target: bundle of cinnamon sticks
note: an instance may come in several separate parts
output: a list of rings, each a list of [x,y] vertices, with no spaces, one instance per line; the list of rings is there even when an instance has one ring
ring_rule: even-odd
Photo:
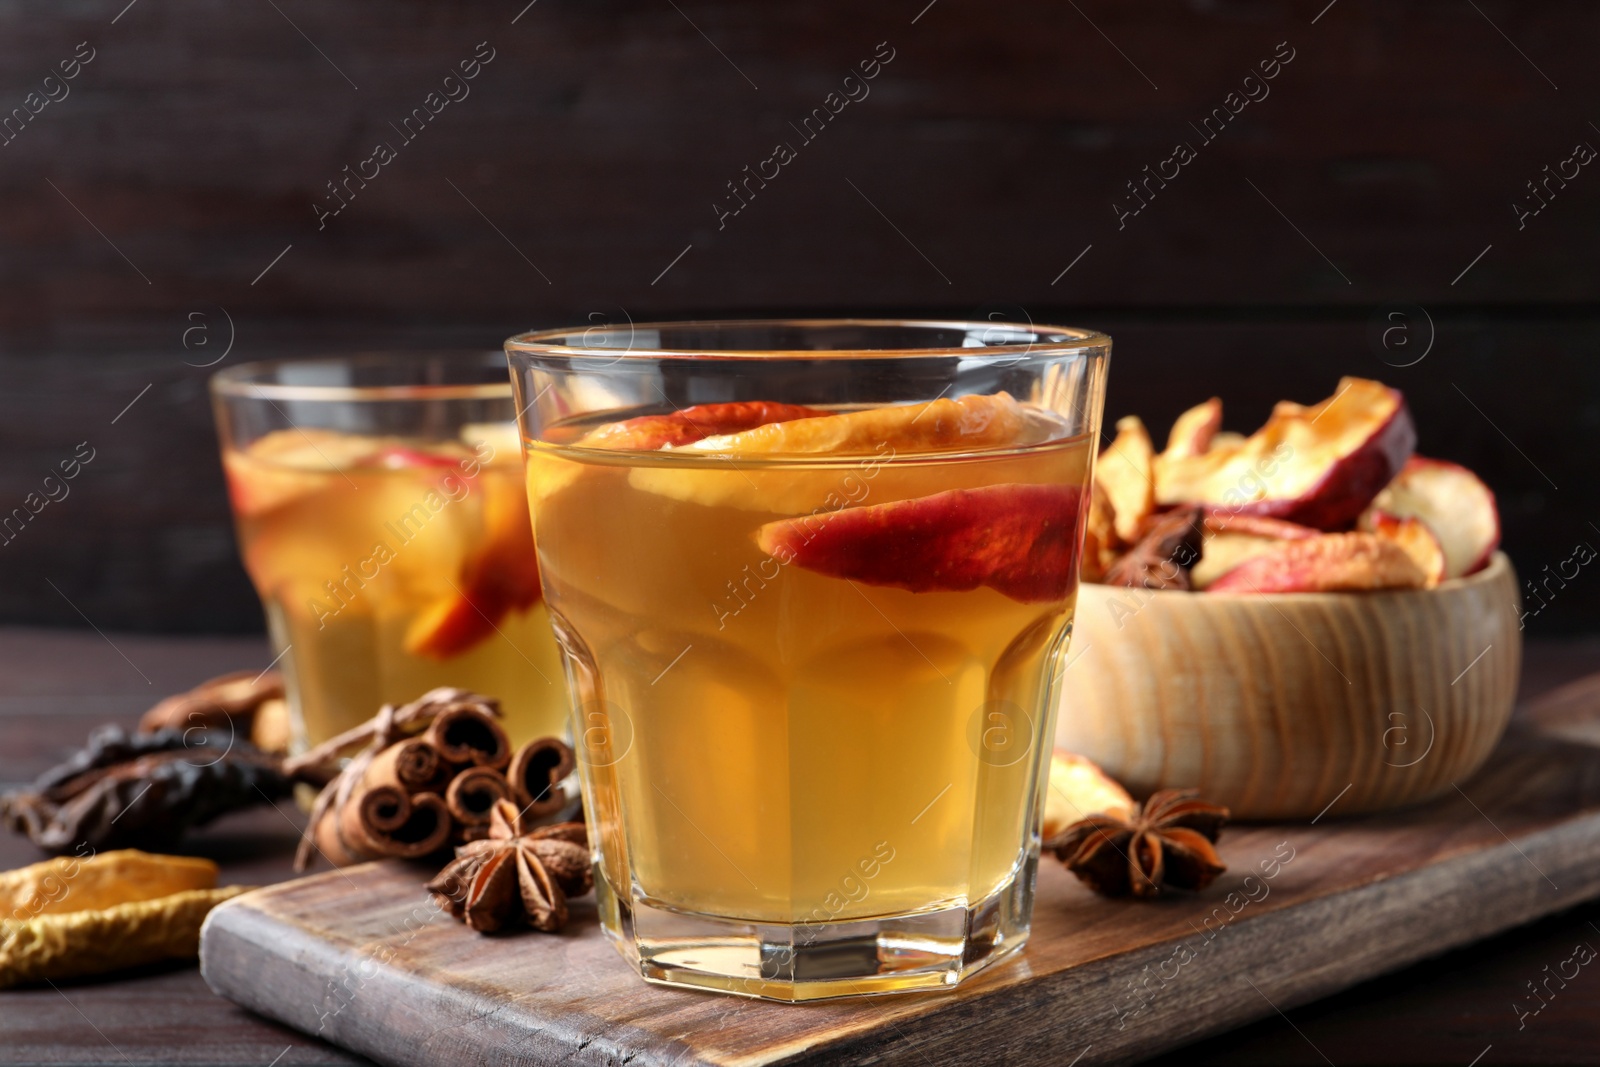
[[[563,784],[576,766],[571,748],[557,738],[538,738],[513,751],[501,723],[498,700],[459,689],[439,688],[404,706],[385,705],[371,720],[285,762],[284,772],[301,780],[325,780],[296,857],[296,871],[306,869],[315,851],[337,867],[376,858],[419,858],[487,835],[495,803],[512,800],[529,824],[561,814],[573,803]]]

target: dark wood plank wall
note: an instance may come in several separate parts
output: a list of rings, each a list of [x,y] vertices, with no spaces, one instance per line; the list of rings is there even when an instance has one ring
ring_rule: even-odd
[[[350,1],[94,0],[69,6],[26,0],[0,8],[0,120],[13,114],[0,157],[0,514],[8,513],[84,440],[96,455],[61,499],[0,547],[0,620],[111,628],[252,629],[260,618],[234,554],[200,364],[271,356],[390,346],[492,346],[514,329],[588,319],[758,312],[1005,314],[1106,327],[1118,340],[1109,415],[1138,412],[1159,429],[1187,403],[1221,393],[1237,428],[1250,429],[1278,397],[1321,398],[1344,372],[1385,378],[1409,392],[1427,451],[1475,465],[1501,493],[1509,548],[1526,576],[1557,572],[1580,540],[1600,546],[1593,439],[1600,424],[1599,171],[1571,159],[1579,142],[1600,149],[1599,8],[1576,0],[1317,0],[893,2],[765,4],[724,0]],[[1600,626],[1600,578],[1582,569],[1527,624],[1549,634]],[[858,67],[893,52],[872,81],[809,142],[796,129]],[[320,221],[314,206],[382,140],[396,151],[338,215]],[[795,153],[737,215],[718,217],[729,189],[785,141]],[[1127,184],[1161,168],[1181,141],[1195,152],[1136,215]],[[446,89],[456,95],[409,143],[391,126]],[[1210,141],[1194,128],[1235,93],[1256,95]],[[1410,347],[1384,349],[1372,326],[1401,311]],[[1577,176],[1550,183],[1541,212],[1525,186],[1551,167]],[[464,87],[444,78],[476,54],[492,57]]]

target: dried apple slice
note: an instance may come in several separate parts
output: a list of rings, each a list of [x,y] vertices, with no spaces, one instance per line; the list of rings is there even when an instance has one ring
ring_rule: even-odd
[[[1312,407],[1281,401],[1263,427],[1241,443],[1223,446],[1215,437],[1206,453],[1185,457],[1158,457],[1154,469],[1157,504],[1197,503],[1225,507],[1234,512],[1277,517],[1328,531],[1348,527],[1405,463],[1415,446],[1416,431],[1401,393],[1370,379],[1344,378],[1333,396]]]
[[[1133,799],[1122,786],[1112,779],[1096,764],[1083,756],[1057,749],[1052,755],[1041,823],[1041,840],[1048,841],[1074,823],[1095,814],[1105,814],[1121,820],[1131,819],[1134,807]]]
[[[704,437],[687,445],[686,450],[745,456],[795,454],[870,455],[884,442],[901,452],[960,451],[1029,443],[1039,439],[1048,426],[1030,417],[1031,411],[1005,392],[997,394],[942,398],[923,404],[891,405],[813,418],[770,422],[748,431]]]
[[[1104,488],[1111,504],[1115,533],[1124,544],[1137,541],[1146,521],[1154,511],[1156,502],[1152,470],[1155,454],[1148,432],[1137,416],[1127,416],[1117,421],[1117,435],[1099,456],[1095,474],[1096,481]]]
[[[1107,492],[1099,480],[1095,478],[1092,482],[1080,574],[1083,581],[1100,583],[1108,569],[1116,562],[1121,544],[1114,527],[1114,516]]]
[[[471,649],[497,632],[500,623],[510,612],[528,610],[541,599],[540,576],[529,511],[524,498],[513,483],[490,482],[482,481],[485,534],[481,549],[464,563],[454,590],[427,607],[408,626],[403,645],[408,653],[433,659],[449,659]]]
[[[696,405],[665,414],[643,416],[608,424],[593,431],[577,442],[578,447],[643,451],[682,447],[709,437],[748,431],[765,425],[830,415],[825,410],[804,406],[761,401]]]
[[[1225,509],[1214,509],[1205,514],[1204,525],[1206,535],[1201,548],[1201,558],[1190,571],[1191,587],[1197,590],[1205,590],[1219,577],[1251,558],[1273,550],[1280,543],[1320,536],[1319,530],[1283,520],[1254,515],[1236,515]]]
[[[1220,430],[1222,419],[1222,401],[1215,397],[1180,414],[1170,431],[1166,448],[1162,455],[1166,459],[1179,459],[1203,454],[1209,450],[1213,440]]]
[[[327,484],[326,473],[347,470],[366,462],[384,445],[380,439],[315,428],[289,428],[266,433],[243,451],[225,450],[223,458],[230,499],[236,515],[245,518],[258,516],[323,488]]]
[[[1455,578],[1476,572],[1487,565],[1500,541],[1500,521],[1494,493],[1472,472],[1460,464],[1414,455],[1390,484],[1375,497],[1370,510],[1402,518],[1416,518],[1424,521],[1437,537],[1446,557],[1446,578]]]
[[[1061,600],[1071,593],[1076,583],[1080,490],[1074,486],[1009,483],[976,489],[956,489],[930,496],[768,523],[756,530],[759,548],[781,562],[832,577],[920,592],[967,591],[986,585],[1021,603]]]
[[[514,457],[521,454],[521,438],[519,428],[515,421],[494,423],[474,423],[462,425],[460,432],[461,440],[471,447],[483,463],[492,461],[497,457]],[[484,446],[489,450],[487,455],[482,454]]]
[[[676,449],[710,436],[748,430],[772,422],[828,416],[828,411],[804,406],[762,401],[699,404],[668,413],[641,416],[602,425],[576,441],[574,447],[621,451],[652,451]],[[583,465],[535,446],[529,453],[527,468],[530,498],[536,505],[578,480],[584,472]]]
[[[1403,518],[1369,508],[1362,516],[1361,528],[1393,542],[1407,552],[1425,575],[1427,587],[1432,588],[1447,577],[1447,558],[1440,540],[1426,522],[1414,517]]]
[[[1208,534],[1233,534],[1273,540],[1299,540],[1316,536],[1321,532],[1315,528],[1266,516],[1243,514],[1236,514],[1225,508],[1205,508],[1204,513],[1204,528]]]
[[[1271,551],[1284,542],[1276,539],[1229,532],[1212,534],[1203,544],[1200,559],[1190,571],[1191,588],[1200,592],[1208,589],[1221,577],[1250,559]]]
[[[1234,567],[1208,585],[1207,594],[1361,591],[1387,589],[1423,589],[1428,577],[1407,552],[1394,541],[1371,533],[1353,532],[1328,534],[1280,543]]]
[[[629,483],[634,489],[706,506],[723,506],[782,514],[844,507],[848,496],[840,490],[871,476],[878,465],[894,456],[910,453],[975,451],[1043,442],[1060,433],[1060,425],[1047,414],[1001,393],[884,407],[771,423],[743,432],[705,437],[669,451],[720,458],[723,464],[696,463],[691,467],[663,465],[638,466],[629,473]],[[862,457],[858,467],[794,469],[743,462],[782,456],[815,456]]]

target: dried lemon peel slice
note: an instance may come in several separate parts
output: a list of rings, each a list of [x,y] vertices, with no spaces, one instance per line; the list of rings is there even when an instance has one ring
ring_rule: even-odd
[[[85,911],[39,915],[27,920],[0,918],[0,988],[98,974],[168,960],[196,958],[202,924],[214,906],[248,891],[252,887],[232,886],[223,888],[197,889]]]
[[[1037,443],[1046,438],[1053,426],[1042,414],[1004,393],[938,399],[925,403],[888,406],[770,423],[742,432],[709,436],[672,449],[681,452],[706,452],[742,456],[797,454],[871,455],[886,443],[897,451],[921,452],[981,449]]]
[[[23,920],[44,914],[60,914],[104,908],[156,898],[185,891],[214,888],[218,873],[218,865],[206,859],[153,854],[131,849],[103,853],[86,858],[60,857],[0,874],[0,919]]]

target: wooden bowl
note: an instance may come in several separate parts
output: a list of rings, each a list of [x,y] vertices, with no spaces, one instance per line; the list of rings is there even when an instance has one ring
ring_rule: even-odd
[[[1194,787],[1241,819],[1295,819],[1358,814],[1418,803],[1449,791],[1481,766],[1501,737],[1513,706],[1521,660],[1520,606],[1516,576],[1505,554],[1498,552],[1486,570],[1430,589],[1367,593],[1231,595],[1081,586],[1055,733],[1058,746],[1093,759],[1138,796],[1163,788]]]

